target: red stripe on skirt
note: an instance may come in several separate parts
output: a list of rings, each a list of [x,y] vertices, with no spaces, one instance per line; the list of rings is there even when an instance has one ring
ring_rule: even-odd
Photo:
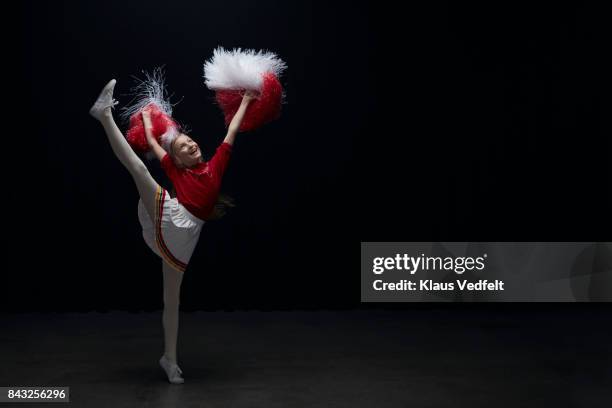
[[[158,186],[157,196],[156,201],[157,201],[156,212],[156,241],[158,245],[158,248],[164,257],[164,258],[169,264],[177,269],[182,272],[184,272],[187,266],[187,265],[176,258],[171,252],[166,245],[163,239],[161,228],[162,217],[163,213],[163,207],[166,190]]]

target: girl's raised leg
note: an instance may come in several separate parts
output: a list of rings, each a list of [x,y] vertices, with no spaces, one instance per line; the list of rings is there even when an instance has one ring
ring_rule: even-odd
[[[121,132],[114,120],[112,113],[112,108],[117,102],[112,98],[114,87],[116,82],[113,78],[104,88],[96,101],[90,110],[90,114],[102,124],[113,151],[116,156],[119,160],[127,169],[131,175],[137,187],[140,197],[144,204],[147,211],[153,220],[155,212],[155,197],[158,187],[158,183],[153,179],[144,163],[136,154],[128,143],[125,137]]]

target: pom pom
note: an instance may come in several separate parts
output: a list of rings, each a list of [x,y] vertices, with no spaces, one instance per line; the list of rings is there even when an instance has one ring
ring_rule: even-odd
[[[285,63],[273,53],[260,51],[235,49],[229,52],[221,47],[214,50],[213,58],[204,64],[204,74],[205,82],[208,88],[216,91],[216,100],[223,112],[226,126],[230,123],[241,103],[244,90],[251,90],[259,92],[260,96],[249,104],[240,128],[241,132],[255,129],[279,117],[284,93],[278,77],[286,67]]]
[[[174,120],[169,116],[155,103],[151,103],[142,108],[144,109],[149,108],[152,126],[152,134],[163,148],[168,151],[173,138],[178,135],[178,126]],[[130,116],[129,123],[129,128],[126,137],[128,142],[134,150],[143,153],[147,153],[150,149],[147,141],[142,116],[142,110]]]
[[[151,74],[145,72],[145,79],[140,81],[137,77],[138,84],[131,89],[134,99],[126,106],[122,108],[121,116],[125,120],[129,120],[129,125],[126,137],[127,140],[134,150],[140,153],[149,153],[150,149],[146,137],[143,120],[141,114],[144,109],[149,109],[153,127],[152,132],[153,135],[164,149],[168,151],[172,141],[179,133],[179,126],[172,117],[172,106],[166,92],[163,71],[164,70],[160,67],[153,70]]]
[[[282,89],[281,85],[275,75],[266,72],[263,76],[263,84],[261,89],[259,98],[252,101],[248,107],[240,127],[240,131],[249,131],[257,128],[279,117],[281,111]],[[216,92],[216,99],[224,114],[225,122],[226,126],[228,126],[240,106],[242,100],[243,92],[232,90],[221,90]]]

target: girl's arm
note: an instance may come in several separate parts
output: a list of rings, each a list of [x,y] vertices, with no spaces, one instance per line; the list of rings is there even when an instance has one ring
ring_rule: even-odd
[[[229,125],[227,134],[223,142],[228,144],[233,145],[237,133],[239,129],[245,114],[248,105],[252,100],[256,98],[256,93],[252,91],[247,91],[244,95],[240,106]]]
[[[161,147],[155,138],[152,133],[152,128],[153,126],[150,117],[150,112],[146,110],[143,110],[142,115],[143,119],[146,138],[149,146],[152,150],[157,158],[161,161],[164,156],[166,155],[166,151]]]

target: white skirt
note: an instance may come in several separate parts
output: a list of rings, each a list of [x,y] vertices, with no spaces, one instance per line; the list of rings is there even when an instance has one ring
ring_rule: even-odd
[[[181,272],[185,271],[199,238],[202,226],[205,222],[192,214],[175,198],[171,198],[165,189],[159,186],[156,195],[154,220],[150,217],[141,199],[138,204],[138,216],[142,227],[144,240],[154,253],[160,257],[175,269]]]

